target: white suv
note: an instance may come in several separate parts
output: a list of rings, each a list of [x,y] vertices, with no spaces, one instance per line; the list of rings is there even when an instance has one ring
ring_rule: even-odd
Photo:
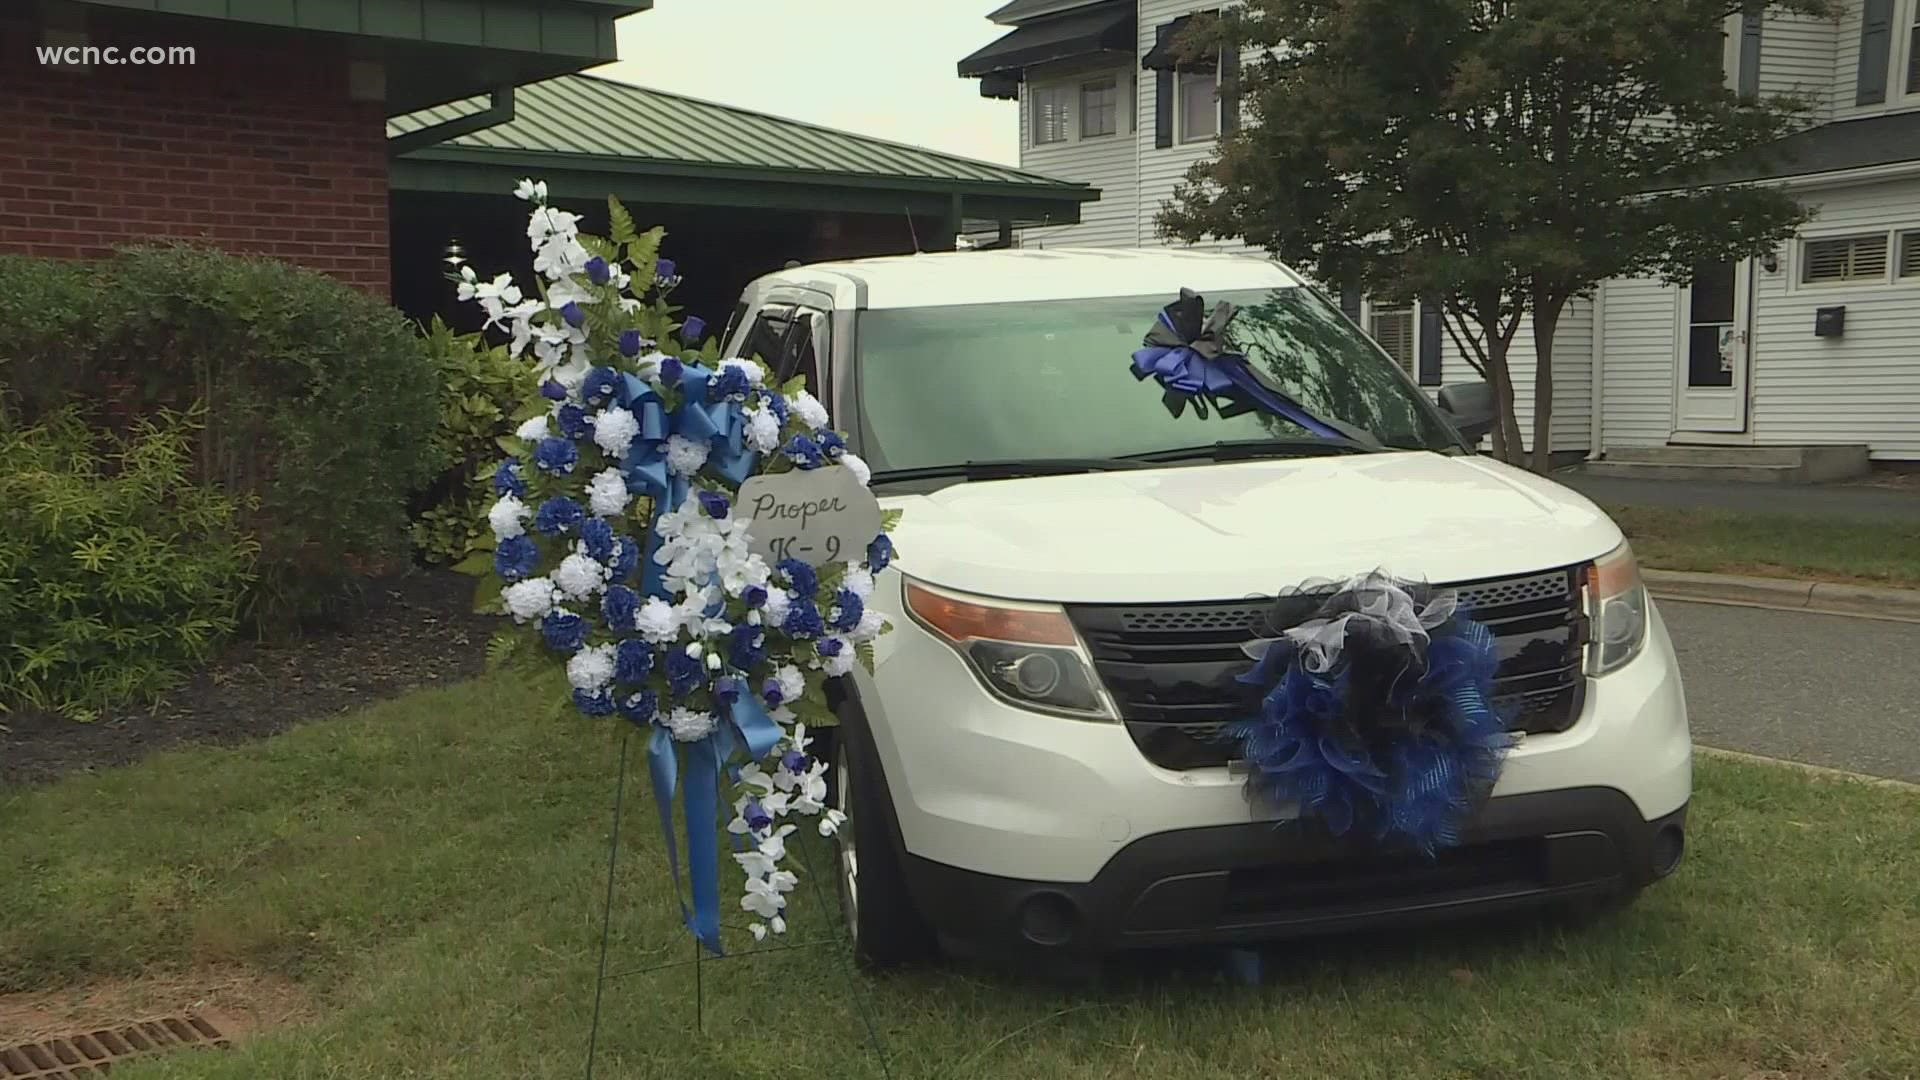
[[[1646,596],[1620,530],[1583,496],[1471,452],[1486,422],[1444,413],[1325,297],[1280,265],[1252,258],[1166,251],[1035,250],[920,255],[790,268],[754,282],[737,310],[727,349],[808,374],[868,465],[884,505],[906,511],[894,538],[900,556],[872,594],[897,628],[879,642],[876,670],[841,687],[833,752],[838,800],[858,825],[842,833],[841,894],[862,956],[888,963],[964,946],[1014,945],[1078,955],[1145,946],[1240,942],[1554,902],[1626,899],[1679,864],[1691,784],[1691,747],[1680,675],[1663,621]],[[1500,645],[1499,693],[1523,736],[1462,843],[1431,858],[1390,854],[1358,837],[1340,838],[1249,801],[1221,726],[1254,711],[1234,677],[1249,665],[1241,649],[1276,592],[1312,579],[1342,579],[1376,569],[1455,588]],[[1155,384],[1136,382],[1128,362],[1160,310],[1184,288],[1243,306],[1231,329],[1269,382],[1355,439],[1321,440],[1267,414],[1171,416]],[[1442,403],[1464,412],[1475,387],[1442,392]]]

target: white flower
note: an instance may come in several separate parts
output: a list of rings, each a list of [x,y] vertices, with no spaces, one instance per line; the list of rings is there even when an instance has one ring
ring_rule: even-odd
[[[514,192],[514,196],[524,201],[533,201],[537,203],[544,203],[547,198],[548,187],[545,181],[536,182],[529,178],[523,178],[519,183]]]
[[[765,924],[758,922],[748,924],[748,929],[751,933],[757,942],[764,941],[768,933],[768,928]]]
[[[516,430],[515,435],[524,441],[535,442],[550,437],[548,418],[544,415],[538,415],[524,422]]]
[[[768,919],[776,918],[784,907],[783,897],[763,878],[749,878],[746,884],[746,892],[741,901],[742,909]]]
[[[636,617],[636,630],[646,639],[657,644],[673,640],[677,634],[679,624],[674,608],[664,600],[657,597],[649,597],[638,610]]]
[[[609,573],[606,566],[582,552],[576,552],[567,556],[553,575],[554,584],[569,597],[577,599],[586,599],[604,587]]]
[[[847,815],[836,809],[827,808],[824,812],[818,827],[819,834],[823,837],[830,837],[834,835],[847,819]]]
[[[842,580],[842,587],[864,600],[870,595],[874,585],[873,574],[866,567],[853,566],[847,569]]]
[[[830,419],[827,409],[808,391],[803,390],[788,399],[794,414],[810,429],[817,430],[827,425]]]
[[[783,701],[789,702],[799,700],[804,694],[806,687],[806,680],[803,672],[795,665],[785,664],[774,673]],[[804,742],[796,744],[796,749],[805,750]],[[804,731],[800,735],[804,741]]]
[[[859,456],[852,453],[843,453],[838,462],[852,471],[862,486],[866,486],[870,483],[872,474],[870,466]]]
[[[820,814],[825,808],[826,789],[825,774],[828,767],[825,762],[815,761],[804,776],[798,777],[800,792],[793,799],[793,810],[809,816]]]
[[[731,549],[722,553],[717,562],[716,569],[722,580],[722,585],[728,595],[737,597],[752,585],[765,586],[769,580],[771,571],[762,557],[755,553],[749,552],[742,554]]]
[[[558,313],[568,303],[591,303],[594,299],[594,292],[570,278],[555,282],[547,291],[548,309]]]
[[[689,476],[696,474],[705,463],[710,451],[709,444],[688,439],[678,435],[671,435],[669,439],[667,451],[667,463],[669,470],[678,475]]]
[[[555,597],[555,588],[551,581],[543,577],[535,577],[506,586],[502,592],[503,605],[516,622],[522,623],[545,616],[552,610]]]
[[[615,670],[615,646],[611,644],[583,647],[568,660],[567,671],[569,682],[574,688],[594,694],[612,683]]]
[[[781,626],[787,618],[792,600],[792,594],[783,588],[769,587],[767,600],[762,611],[766,625],[777,627]]]
[[[711,713],[683,708],[676,708],[663,719],[665,725],[674,740],[684,742],[696,742],[706,737],[715,730],[716,720]]]
[[[851,645],[847,645],[836,655],[826,658],[823,663],[823,670],[829,676],[842,676],[851,672],[857,660],[855,650]]]
[[[771,453],[780,446],[780,426],[777,418],[770,409],[762,408],[748,411],[744,435],[749,446],[757,452],[765,454]]]
[[[889,624],[884,615],[872,608],[867,608],[855,628],[849,635],[856,642],[870,641],[880,636],[886,629]]]
[[[524,530],[523,521],[533,513],[526,504],[512,494],[507,494],[499,499],[489,510],[489,521],[496,540],[503,541],[522,534]]]
[[[631,443],[640,430],[635,415],[625,408],[614,406],[597,413],[593,421],[593,441],[607,453],[617,458],[625,458]]]
[[[597,474],[590,481],[587,489],[591,512],[597,517],[613,517],[622,513],[630,503],[631,496],[620,469],[608,468]]]
[[[720,367],[723,372],[730,369],[737,369],[742,372],[750,385],[759,386],[764,382],[765,370],[759,363],[745,359],[729,359],[721,362]]]

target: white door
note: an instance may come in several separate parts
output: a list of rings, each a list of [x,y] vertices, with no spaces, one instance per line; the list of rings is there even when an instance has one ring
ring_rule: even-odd
[[[1751,346],[1753,272],[1751,259],[1699,267],[1692,285],[1680,290],[1675,373],[1674,433],[1740,433],[1748,431],[1747,407]]]

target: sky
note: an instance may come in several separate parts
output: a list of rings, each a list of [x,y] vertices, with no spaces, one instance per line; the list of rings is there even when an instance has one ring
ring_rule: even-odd
[[[1018,126],[1015,103],[981,98],[978,81],[958,77],[954,68],[961,58],[1009,31],[984,18],[1005,0],[655,0],[655,9],[622,19],[617,25],[620,61],[594,69],[597,75],[826,126],[1004,164],[1018,164]]]

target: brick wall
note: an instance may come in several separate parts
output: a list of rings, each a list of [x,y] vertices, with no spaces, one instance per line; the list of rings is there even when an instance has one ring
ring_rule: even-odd
[[[118,244],[156,237],[196,240],[237,252],[271,256],[324,272],[385,296],[389,290],[388,192],[383,105],[349,99],[347,53],[339,41],[319,35],[253,31],[190,20],[129,21],[116,14],[95,14],[89,34],[96,45],[193,45],[198,52],[194,66],[95,66],[87,71],[40,66],[34,56],[41,30],[27,23],[0,21],[0,250],[61,257],[99,257]]]

